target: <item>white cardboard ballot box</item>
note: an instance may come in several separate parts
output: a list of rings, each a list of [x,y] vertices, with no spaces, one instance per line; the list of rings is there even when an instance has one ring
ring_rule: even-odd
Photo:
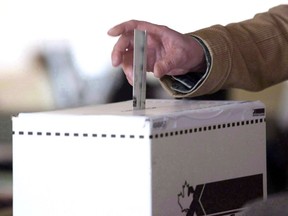
[[[32,113],[23,113],[13,117],[13,189],[14,195],[13,206],[14,216],[151,216],[240,215],[246,203],[256,199],[265,199],[267,195],[266,168],[265,109],[262,103],[258,101],[206,101],[184,100],[151,100],[146,100],[146,109],[133,111],[131,101],[56,111]]]

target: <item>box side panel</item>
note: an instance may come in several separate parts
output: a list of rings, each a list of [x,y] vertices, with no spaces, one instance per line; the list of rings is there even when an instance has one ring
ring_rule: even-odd
[[[126,215],[139,215],[144,216],[151,215],[151,189],[150,140],[145,137],[131,136],[131,134],[123,134],[121,136],[116,133],[104,132],[95,137],[95,133],[73,133],[69,134],[64,131],[48,134],[44,131],[34,130],[27,131],[20,128],[20,130],[14,131],[13,140],[13,155],[14,161],[13,165],[14,185],[14,216],[61,216],[66,215],[73,216],[86,215],[84,216],[107,215]]]
[[[152,136],[152,171],[153,207],[153,215],[158,216],[166,216],[207,215],[227,215],[236,214],[241,211],[246,202],[259,198],[267,196],[266,168],[266,152],[265,119],[263,116],[255,119],[244,119],[237,121],[216,124],[189,128],[171,131],[163,131]]]

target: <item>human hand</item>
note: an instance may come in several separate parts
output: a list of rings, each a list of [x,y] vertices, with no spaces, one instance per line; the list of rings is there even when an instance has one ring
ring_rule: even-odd
[[[146,30],[147,34],[147,71],[153,72],[155,77],[160,78],[165,75],[181,75],[191,71],[196,71],[205,66],[205,57],[203,49],[199,43],[192,37],[188,35],[182,34],[163,25],[158,25],[143,21],[131,20],[115,26],[108,31],[108,35],[116,37],[116,36],[120,36],[113,49],[111,57],[112,59],[112,65],[116,67],[121,66],[127,78],[128,82],[132,85],[133,81],[133,65],[134,29],[142,30],[142,31]]]

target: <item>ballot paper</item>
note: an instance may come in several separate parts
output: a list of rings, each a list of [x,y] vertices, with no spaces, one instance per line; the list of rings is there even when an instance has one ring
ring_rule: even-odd
[[[246,203],[256,199],[267,199],[266,163],[265,108],[260,101],[216,101],[168,100],[146,99],[146,109],[134,110],[129,101],[48,112],[28,113],[21,113],[13,119],[13,216],[61,216],[65,215],[74,216],[149,216],[235,215],[240,215]]]
[[[147,38],[146,31],[142,31],[135,29],[134,32],[134,40],[133,61],[133,106],[134,110],[145,109],[146,95],[146,66],[147,62],[146,45]]]

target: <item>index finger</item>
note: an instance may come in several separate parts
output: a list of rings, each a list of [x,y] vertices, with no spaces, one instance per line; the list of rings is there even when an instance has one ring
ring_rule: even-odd
[[[158,25],[156,25],[145,21],[131,20],[130,20],[117,25],[113,27],[108,31],[108,35],[113,36],[119,36],[119,35],[128,33],[132,31],[134,31],[134,29],[137,29],[143,31],[150,31],[148,32],[153,33],[154,31],[154,27]]]

